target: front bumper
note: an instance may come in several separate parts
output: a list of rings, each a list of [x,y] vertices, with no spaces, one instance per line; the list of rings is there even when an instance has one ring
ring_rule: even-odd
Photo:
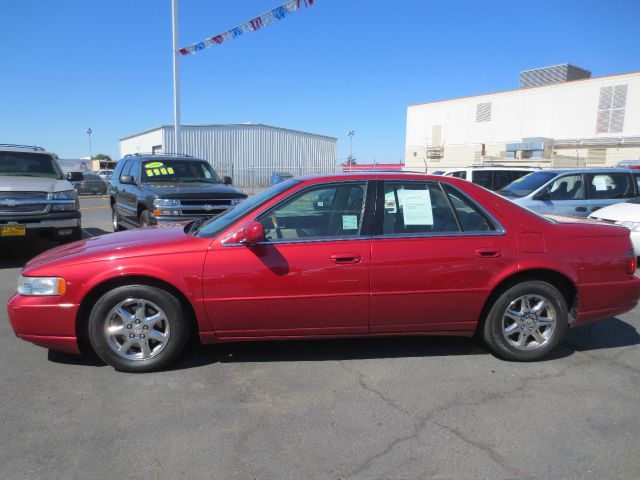
[[[12,296],[7,305],[8,316],[12,327],[17,337],[41,346],[55,350],[79,354],[80,350],[77,339],[76,328],[76,318],[79,306],[75,304],[61,302],[61,297],[49,297],[23,296],[16,293]]]
[[[36,236],[50,238],[65,238],[70,237],[73,233],[81,228],[81,214],[78,210],[73,212],[57,212],[44,215],[30,216],[0,217],[0,225],[18,224],[25,226],[28,236]]]
[[[185,222],[189,222],[195,220],[204,218],[206,220],[222,213],[227,209],[210,214],[212,215],[191,215],[169,216],[156,216],[152,214],[150,216],[150,223],[153,225],[164,225],[180,223]]]

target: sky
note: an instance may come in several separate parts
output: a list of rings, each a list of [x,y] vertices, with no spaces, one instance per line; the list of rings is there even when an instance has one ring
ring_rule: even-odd
[[[338,137],[337,157],[342,161],[349,153],[348,130],[354,130],[353,153],[359,162],[399,162],[404,156],[407,105],[518,87],[520,70],[571,62],[599,76],[640,70],[640,0],[540,0],[533,2],[502,1],[356,0],[316,0],[313,7],[235,40],[180,59],[182,124],[234,123],[255,122]],[[0,0],[0,143],[38,144],[66,159],[89,156],[88,127],[92,128],[92,152],[119,157],[118,139],[173,121],[171,26],[171,0]],[[179,31],[181,47],[216,35],[281,4],[285,0],[179,0]]]

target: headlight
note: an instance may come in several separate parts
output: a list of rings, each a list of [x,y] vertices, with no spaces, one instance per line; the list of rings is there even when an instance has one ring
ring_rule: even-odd
[[[18,294],[26,296],[58,296],[63,295],[66,291],[66,283],[63,278],[53,277],[26,277],[20,276],[18,284]]]
[[[176,207],[180,206],[180,202],[179,200],[171,199],[155,199],[153,203],[154,207],[161,208],[172,207]]]
[[[616,224],[627,227],[628,228],[632,231],[635,232],[640,232],[640,223],[628,221],[623,221],[619,222],[616,222]]]
[[[52,206],[52,211],[74,211],[79,209],[77,194],[75,190],[67,190],[69,191],[55,192],[52,196],[52,200],[66,201],[63,203],[54,203]]]

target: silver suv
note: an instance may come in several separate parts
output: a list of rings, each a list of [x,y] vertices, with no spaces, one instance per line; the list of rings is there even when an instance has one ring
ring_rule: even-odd
[[[0,240],[9,237],[43,237],[65,242],[81,239],[81,217],[77,195],[71,183],[66,180],[60,167],[52,154],[39,147],[7,144],[0,144]]]

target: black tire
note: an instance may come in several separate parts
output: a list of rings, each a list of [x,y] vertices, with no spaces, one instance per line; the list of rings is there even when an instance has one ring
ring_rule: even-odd
[[[190,329],[190,323],[183,313],[181,302],[169,292],[160,288],[144,285],[129,285],[119,287],[104,294],[95,304],[91,312],[88,323],[88,335],[93,349],[100,359],[120,371],[132,373],[142,373],[160,370],[170,364],[182,353],[189,337]],[[113,312],[116,307],[130,300],[135,304],[140,300],[160,308],[164,314],[166,322],[165,332],[170,332],[165,343],[159,351],[148,358],[132,358],[136,355],[144,356],[139,344],[140,340],[132,339],[133,344],[130,349],[120,354],[115,352],[113,339],[126,343],[129,333],[136,330],[122,330],[126,333],[119,337],[109,336],[106,332],[106,326],[111,318],[119,319],[123,318]],[[149,330],[144,330],[137,333],[147,333],[147,342],[152,341]],[[126,328],[126,321],[122,326]]]
[[[148,210],[144,210],[140,213],[139,218],[139,224],[140,228],[145,228],[149,226],[150,226],[149,212]]]
[[[566,300],[558,289],[551,284],[541,281],[526,281],[513,286],[499,294],[488,313],[483,327],[482,334],[484,341],[494,354],[504,359],[514,361],[533,361],[541,359],[551,352],[564,338],[568,329],[568,323],[569,315]],[[522,318],[517,320],[506,314],[512,303],[514,307],[527,311]],[[545,305],[545,303],[535,303],[540,298],[544,299],[550,307],[543,307],[542,314],[538,317],[534,311],[538,305]],[[546,330],[551,327],[543,323],[543,318],[550,318],[550,315],[556,318],[552,329]],[[530,309],[524,307],[521,299],[527,297],[529,304],[533,301],[536,305]],[[534,337],[534,333],[528,333],[531,328],[545,340],[540,343]],[[518,347],[513,344],[520,343],[524,338],[524,344]],[[510,334],[503,333],[503,329],[514,332]]]
[[[112,225],[114,232],[122,231],[123,229],[121,225],[120,224],[120,220],[114,205],[112,208]]]

